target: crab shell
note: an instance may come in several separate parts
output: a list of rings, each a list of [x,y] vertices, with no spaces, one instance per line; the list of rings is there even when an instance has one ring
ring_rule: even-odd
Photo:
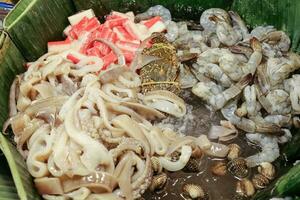
[[[174,46],[167,42],[160,42],[154,43],[152,47],[144,49],[142,54],[146,56],[153,56],[161,58],[161,59],[151,62],[143,67],[141,68],[140,75],[142,82],[142,92],[145,93],[149,91],[158,90],[166,90],[178,93],[179,89],[179,83],[177,79],[179,72],[179,68],[178,61],[176,53],[176,50]]]

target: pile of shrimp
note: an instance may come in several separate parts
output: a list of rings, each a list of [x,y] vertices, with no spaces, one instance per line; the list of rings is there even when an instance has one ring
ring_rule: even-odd
[[[177,54],[183,61],[180,65],[180,80],[182,88],[192,88],[192,92],[203,100],[215,111],[220,110],[224,117],[238,128],[250,134],[257,133],[253,135],[248,135],[249,141],[262,147],[262,152],[247,159],[250,166],[255,166],[264,161],[274,161],[279,155],[278,143],[287,142],[292,136],[289,129],[294,126],[299,127],[300,95],[300,74],[293,73],[300,68],[300,56],[290,50],[291,39],[284,31],[277,30],[272,26],[258,26],[250,31],[240,16],[235,11],[228,11],[218,8],[212,8],[204,11],[200,18],[200,25],[191,23],[187,21],[174,22],[169,11],[161,6],[156,6],[156,15],[160,14],[165,20],[168,40],[177,48]],[[269,143],[257,142],[262,134],[274,141],[271,148],[263,148]],[[148,12],[149,17],[154,15]]]

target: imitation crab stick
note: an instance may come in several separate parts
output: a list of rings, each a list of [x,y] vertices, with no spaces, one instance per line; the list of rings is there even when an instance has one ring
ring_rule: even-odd
[[[147,28],[151,28],[156,22],[161,21],[162,21],[161,17],[159,16],[158,16],[151,18],[152,19],[142,21],[141,23],[145,25]]]
[[[95,56],[101,58],[104,63],[103,70],[111,64],[118,61],[119,63],[119,58],[123,58],[121,63],[130,65],[133,60],[134,60],[136,53],[141,46],[142,42],[154,32],[162,32],[167,28],[159,16],[137,23],[133,22],[135,17],[133,12],[122,13],[113,11],[106,18],[106,20],[102,25],[99,21],[92,10],[87,10],[69,17],[70,24],[64,31],[64,35],[68,36],[65,41],[51,42],[48,43],[48,51],[62,51],[66,50],[72,52],[64,56],[72,62],[77,63],[81,60],[83,55],[88,56]],[[149,41],[143,46],[147,47],[152,44]]]
[[[72,42],[68,37],[66,40],[62,41],[56,41],[48,42],[47,47],[48,45],[48,52],[61,52],[72,48],[71,47]]]
[[[95,17],[95,15],[92,9],[88,9],[88,10],[83,11],[69,17],[68,18],[69,21],[72,26],[78,23],[79,22],[85,17],[89,19],[90,18]]]

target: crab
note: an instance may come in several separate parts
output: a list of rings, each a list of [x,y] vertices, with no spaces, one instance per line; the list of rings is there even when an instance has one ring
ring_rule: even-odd
[[[178,59],[176,55],[176,48],[168,42],[162,37],[158,37],[153,40],[154,44],[149,48],[145,48],[142,53],[144,55],[151,56],[155,56],[161,58],[161,59],[152,62],[146,65],[142,68],[140,72],[140,76],[142,81],[142,92],[145,93],[155,90],[167,90],[175,93],[179,93],[179,83],[178,79],[179,71]]]

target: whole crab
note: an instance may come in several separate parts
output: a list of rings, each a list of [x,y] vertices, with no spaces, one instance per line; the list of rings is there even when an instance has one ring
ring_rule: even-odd
[[[167,90],[175,93],[179,93],[179,83],[178,79],[179,69],[178,60],[176,54],[176,48],[171,44],[161,35],[159,35],[152,40],[153,44],[150,48],[145,48],[142,53],[144,55],[151,56],[155,56],[161,58],[161,59],[152,62],[146,65],[142,68],[140,72],[140,76],[142,81],[142,93],[146,93],[153,90]]]

